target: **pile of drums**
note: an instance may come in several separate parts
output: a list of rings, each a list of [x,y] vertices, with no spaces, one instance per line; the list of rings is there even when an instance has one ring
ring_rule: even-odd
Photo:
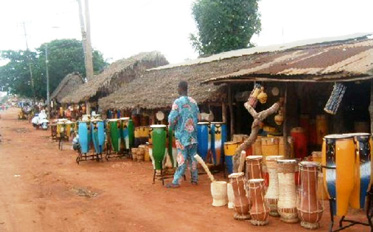
[[[235,212],[234,218],[238,220],[250,220],[251,224],[258,226],[262,226],[268,224],[269,220],[269,216],[280,217],[280,220],[286,223],[296,223],[301,222],[301,226],[310,229],[315,229],[319,227],[319,222],[323,213],[323,207],[320,200],[317,199],[318,183],[318,175],[320,172],[320,164],[316,162],[303,161],[299,162],[294,159],[286,159],[282,156],[255,156],[254,155],[246,157],[246,173],[233,173],[229,175],[230,183],[233,191],[227,193],[234,196],[227,196],[230,201],[230,205],[234,205]],[[264,178],[266,174],[263,171],[263,159],[266,159],[266,166],[268,177],[268,188]]]
[[[356,209],[361,209],[365,207],[367,194],[372,183],[371,176],[371,154],[372,140],[370,134],[366,133],[354,133],[352,134],[334,134],[325,136],[323,141],[322,150],[322,160],[324,179],[324,183],[326,187],[328,199],[333,199],[332,209],[334,215],[340,216],[344,216],[347,214],[349,206]]]

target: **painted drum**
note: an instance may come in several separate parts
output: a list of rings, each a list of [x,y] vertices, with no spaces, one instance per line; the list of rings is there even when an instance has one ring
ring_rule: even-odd
[[[118,119],[109,119],[107,120],[109,127],[110,135],[112,148],[114,152],[120,152],[121,144],[121,129],[120,120]]]
[[[89,122],[79,122],[78,128],[79,138],[79,142],[82,155],[83,154],[87,154],[89,150],[90,138],[90,133]]]
[[[197,125],[197,141],[198,143],[197,148],[197,152],[201,157],[204,161],[207,161],[207,157],[210,149],[211,149],[211,142],[210,127],[210,123],[206,122],[199,122]]]
[[[354,190],[356,179],[356,157],[354,141],[354,137],[350,135],[342,135],[334,134],[332,135],[328,135],[324,137],[324,142],[322,148],[322,165],[328,167],[323,169],[324,181],[329,199],[336,199],[336,203],[332,205],[333,214],[340,216],[346,215],[350,204],[353,208],[359,208],[359,192]]]
[[[131,118],[127,117],[122,117],[121,119],[120,117],[121,125],[121,136],[123,140],[125,147],[125,149],[129,150],[130,149],[129,138],[129,132],[128,127],[129,119]]]
[[[261,140],[261,145],[262,155],[265,156],[270,156],[279,155],[279,138],[277,137],[262,137]]]
[[[103,148],[105,143],[105,139],[104,122],[101,120],[92,120],[91,122],[92,134],[91,132],[92,138],[92,139],[96,154],[100,154],[103,152]]]
[[[307,146],[308,146],[306,134],[304,129],[300,127],[296,127],[291,130],[291,137],[293,138],[294,142],[294,150],[295,158],[299,158],[302,159],[308,155],[308,150]]]
[[[224,150],[223,146],[227,139],[227,130],[226,126],[227,125],[222,122],[212,122],[211,125],[211,149],[213,157],[213,163],[216,167],[222,163],[223,153],[224,155]]]
[[[303,161],[299,163],[300,186],[299,191],[298,200],[298,204],[297,208],[299,217],[301,221],[301,226],[308,229],[315,229],[319,228],[319,222],[321,219],[323,212],[323,208],[320,201],[318,200],[317,196],[318,180],[318,176],[320,168],[320,164],[316,162]]]
[[[230,142],[226,142],[225,141],[224,146],[225,162],[228,174],[231,174],[233,171],[233,158],[235,154],[236,149],[238,148],[239,144],[240,143],[236,142],[228,141]]]
[[[277,209],[277,207],[279,196],[279,186],[277,168],[277,160],[283,159],[283,156],[267,156],[266,159],[266,167],[269,178],[269,182],[267,191],[265,195],[265,201],[270,208],[270,210],[269,214],[272,216],[279,216]]]
[[[264,179],[250,179],[252,180],[248,180],[248,185],[250,198],[250,203],[251,207],[250,209],[251,221],[250,219],[251,224],[258,226],[263,226],[267,224],[268,224],[268,218],[270,209],[266,203],[265,202],[264,198],[265,188],[264,183]]]
[[[261,157],[262,153],[262,145],[261,136],[258,136],[256,140],[252,146],[252,154],[255,155],[260,155]]]
[[[163,166],[163,162],[165,157],[166,145],[166,125],[150,125],[151,129],[152,147],[152,154],[154,161],[154,168],[157,170],[162,170]]]
[[[245,173],[242,172],[238,173],[233,173],[228,176],[229,179],[233,189],[234,197],[234,208],[235,210],[234,219],[239,220],[246,220],[250,219],[249,208],[250,210],[250,204],[248,199],[246,195],[245,186],[245,181],[244,174]]]
[[[292,159],[286,159],[282,160],[277,160],[277,168],[279,184],[279,198],[277,207],[280,215],[280,220],[281,220],[287,223],[294,223],[298,222],[298,217],[296,204],[297,202],[295,178],[295,174],[297,163],[297,161]]]
[[[366,193],[368,192],[370,186],[371,180],[371,167],[372,169],[371,160],[371,147],[370,140],[371,142],[371,137],[369,133],[354,133],[345,135],[350,135],[354,137],[356,156],[356,169],[355,186],[353,192],[353,196],[360,195],[359,200],[360,208],[365,208],[366,197]],[[350,204],[357,206],[357,202],[353,202]]]

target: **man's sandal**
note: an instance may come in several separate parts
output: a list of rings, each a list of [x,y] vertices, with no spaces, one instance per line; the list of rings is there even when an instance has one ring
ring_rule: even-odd
[[[167,183],[165,187],[168,188],[178,188],[181,186],[178,184],[168,183],[168,185]]]

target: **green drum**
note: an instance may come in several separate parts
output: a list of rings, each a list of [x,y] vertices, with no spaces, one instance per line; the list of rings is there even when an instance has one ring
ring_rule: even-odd
[[[119,119],[109,119],[108,121],[110,133],[111,143],[113,150],[113,151],[118,152],[120,151],[121,143],[121,127]]]
[[[165,158],[166,144],[166,125],[151,125],[152,132],[151,133],[152,145],[153,143],[152,153],[154,161],[154,168],[157,170],[162,170],[162,166],[164,158]]]
[[[128,123],[128,133],[129,147],[128,149],[132,148],[133,146],[134,148],[134,124],[131,118],[130,120],[129,118]]]

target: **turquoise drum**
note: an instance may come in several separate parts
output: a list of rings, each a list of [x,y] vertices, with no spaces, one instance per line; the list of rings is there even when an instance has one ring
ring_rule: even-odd
[[[100,119],[93,119],[95,120],[91,120],[92,135],[92,139],[96,154],[102,154],[104,145],[105,143],[105,139],[104,122]]]
[[[153,143],[152,153],[154,161],[154,169],[157,170],[162,170],[163,166],[163,162],[165,158],[166,144],[166,125],[150,125],[152,131],[151,133],[152,145]]]
[[[88,121],[80,121],[78,125],[79,143],[82,155],[83,154],[87,154],[89,151],[89,146],[91,141],[90,122]]]

